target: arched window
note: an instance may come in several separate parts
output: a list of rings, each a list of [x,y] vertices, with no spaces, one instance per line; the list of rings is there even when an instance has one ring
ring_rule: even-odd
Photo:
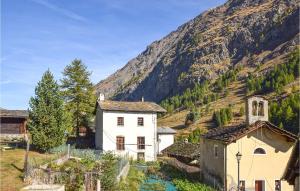
[[[257,116],[257,101],[253,101],[252,104],[252,114],[253,116]]]
[[[258,115],[260,116],[264,116],[264,105],[263,101],[260,101],[258,107]]]
[[[257,148],[254,150],[254,154],[266,154],[266,151],[262,148]]]

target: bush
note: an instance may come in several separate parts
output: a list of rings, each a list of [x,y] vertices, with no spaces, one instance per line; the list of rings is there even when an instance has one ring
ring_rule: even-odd
[[[181,191],[196,191],[194,190],[201,191],[216,191],[211,187],[201,183],[192,182],[187,180],[188,179],[174,179],[173,182],[178,190]]]
[[[138,191],[140,189],[140,185],[145,179],[145,174],[141,171],[139,171],[136,167],[132,166],[131,166],[128,174],[126,178],[126,179],[121,180],[118,186],[118,189],[116,190],[123,191]],[[109,190],[111,190],[110,188]]]
[[[192,143],[199,143],[200,141],[200,137],[202,133],[201,129],[199,128],[198,128],[194,130],[189,134],[188,139],[188,141]]]
[[[200,116],[200,112],[195,110],[191,111],[187,114],[185,121],[185,125],[189,125],[193,123],[198,120],[199,120]]]

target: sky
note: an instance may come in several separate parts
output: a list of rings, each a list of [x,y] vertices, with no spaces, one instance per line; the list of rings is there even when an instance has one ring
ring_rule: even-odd
[[[82,60],[92,74],[91,81],[97,83],[125,65],[131,59],[135,57],[154,41],[162,38],[186,22],[192,19],[204,11],[223,4],[225,0],[108,0],[1,0],[1,30],[0,107],[7,109],[27,109],[30,97],[34,95],[34,90],[43,73],[48,69],[53,73],[57,82],[61,78],[64,67],[69,64],[76,58]]]

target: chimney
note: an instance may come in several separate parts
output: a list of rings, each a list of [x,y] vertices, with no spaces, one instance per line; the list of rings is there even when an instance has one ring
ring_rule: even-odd
[[[144,102],[144,97],[142,95],[141,101]]]
[[[98,101],[104,101],[105,99],[105,97],[103,93],[100,93],[98,99]]]
[[[268,121],[268,101],[264,98],[260,96],[253,96],[248,98],[247,98],[245,107],[246,109],[246,121],[247,125],[250,125],[256,122],[257,121]]]

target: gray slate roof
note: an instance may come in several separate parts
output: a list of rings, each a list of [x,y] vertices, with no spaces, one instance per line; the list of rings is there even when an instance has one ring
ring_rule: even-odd
[[[0,109],[0,117],[4,117],[17,118],[28,118],[29,115],[27,110],[12,110]]]
[[[171,128],[167,127],[158,127],[157,129],[157,133],[160,134],[176,134],[176,131]]]
[[[113,111],[119,111],[138,112],[157,112],[162,113],[166,112],[166,110],[157,104],[152,102],[133,102],[117,101],[106,100],[102,101],[98,101],[98,103],[99,105],[102,110]]]
[[[195,159],[200,156],[200,144],[198,143],[191,143],[179,142],[175,142],[175,143],[171,145],[163,150],[162,151],[163,154],[171,155],[176,156],[184,157],[192,159]]]
[[[227,144],[231,143],[237,140],[251,132],[256,130],[262,127],[265,128],[269,128],[272,130],[293,140],[297,140],[297,136],[285,130],[279,128],[271,123],[267,121],[258,121],[250,125],[246,125],[245,123],[239,124],[241,125],[223,127],[215,128],[210,130],[205,134],[202,136],[203,138],[216,140],[224,142]]]

